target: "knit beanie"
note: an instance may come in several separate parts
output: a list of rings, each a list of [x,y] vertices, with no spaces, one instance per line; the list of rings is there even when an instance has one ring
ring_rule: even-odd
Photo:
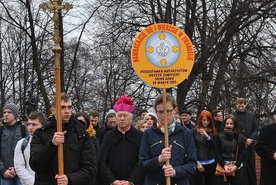
[[[146,114],[144,118],[145,121],[147,116],[148,117],[150,115],[154,117],[154,119],[155,117],[157,121],[158,119],[158,118],[156,114],[152,112],[150,112]]]
[[[19,106],[13,103],[10,103],[6,104],[3,108],[3,110],[8,109],[10,109],[12,112],[16,120],[18,119],[16,118],[18,118],[20,113]]]
[[[116,111],[115,113],[114,109],[110,109],[107,113],[105,117],[106,120],[107,118],[110,114],[115,114],[116,116]]]

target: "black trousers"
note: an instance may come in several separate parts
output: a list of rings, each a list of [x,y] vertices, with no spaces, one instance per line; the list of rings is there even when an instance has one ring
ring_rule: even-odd
[[[190,177],[190,185],[214,185],[214,177],[216,165],[216,162],[214,162],[212,163],[207,165],[203,165],[203,166],[205,170],[203,173],[197,170],[195,174]]]
[[[243,172],[242,185],[257,185],[256,170],[255,153],[255,151],[253,147],[250,147],[245,150],[245,157],[243,163]]]

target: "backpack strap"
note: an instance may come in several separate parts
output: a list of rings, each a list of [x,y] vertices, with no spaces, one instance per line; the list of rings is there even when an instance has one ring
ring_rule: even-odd
[[[27,164],[25,156],[24,151],[26,148],[29,142],[30,136],[28,136],[24,138],[21,145],[21,151],[23,155],[25,166],[25,168],[27,168]]]

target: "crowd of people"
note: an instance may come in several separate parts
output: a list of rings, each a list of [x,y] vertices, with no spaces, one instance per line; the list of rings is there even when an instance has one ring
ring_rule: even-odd
[[[29,113],[28,117],[20,120],[20,109],[15,103],[7,103],[3,109],[3,124],[0,128],[0,170],[1,176],[0,185],[130,185],[165,185],[169,180],[171,184],[186,185],[257,185],[255,157],[256,151],[261,158],[261,172],[260,185],[276,185],[276,179],[275,175],[276,169],[276,124],[271,124],[260,129],[254,114],[246,109],[247,103],[245,98],[236,98],[236,111],[226,116],[222,110],[202,110],[193,122],[193,112],[189,110],[178,111],[177,103],[171,94],[167,93],[165,97],[161,94],[157,97],[153,106],[154,111],[149,113],[146,109],[140,110],[138,119],[134,119],[133,114],[135,107],[133,99],[127,96],[120,96],[112,108],[106,113],[104,126],[101,126],[99,119],[101,115],[96,111],[92,111],[88,114],[82,112],[72,113],[72,100],[68,94],[62,92],[61,102],[62,131],[57,131],[57,124],[56,117],[57,113],[56,100],[54,96],[51,106],[51,117],[47,118],[44,114],[35,110]],[[60,164],[59,153],[59,145],[62,145],[63,155],[63,164]],[[217,164],[223,168],[223,175],[216,175]],[[276,108],[273,113],[276,122]],[[61,167],[63,172],[59,173]]]

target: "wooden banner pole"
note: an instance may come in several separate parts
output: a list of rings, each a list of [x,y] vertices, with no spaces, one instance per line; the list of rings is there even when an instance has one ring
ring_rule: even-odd
[[[166,89],[164,88],[163,87],[162,92],[163,105],[164,119],[164,137],[165,147],[169,147],[168,131],[167,115],[167,109],[166,94]],[[170,177],[166,177],[166,185],[170,185],[171,184],[170,181]],[[166,162],[166,165],[170,165],[170,161],[168,159]]]

